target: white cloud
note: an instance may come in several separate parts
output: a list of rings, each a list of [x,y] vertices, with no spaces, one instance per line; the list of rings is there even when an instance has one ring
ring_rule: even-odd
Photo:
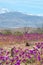
[[[43,16],[43,14],[28,14],[27,12],[27,15],[36,16]]]
[[[9,12],[10,11],[6,8],[0,8],[0,14],[3,13]]]

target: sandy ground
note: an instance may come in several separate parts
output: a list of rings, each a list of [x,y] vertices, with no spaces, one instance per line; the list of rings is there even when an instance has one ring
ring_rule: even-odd
[[[0,48],[3,48],[7,50],[12,50],[10,49],[14,47],[18,48],[19,47],[23,49],[25,48],[32,49],[35,44],[33,43],[42,42],[43,42],[43,41],[38,41],[40,40],[36,41],[31,41],[27,42],[31,45],[30,46],[26,46],[26,43],[20,43],[22,44],[18,43],[15,43],[11,44],[13,43],[9,44],[10,43],[6,44],[7,43],[3,44],[5,43],[0,44]]]

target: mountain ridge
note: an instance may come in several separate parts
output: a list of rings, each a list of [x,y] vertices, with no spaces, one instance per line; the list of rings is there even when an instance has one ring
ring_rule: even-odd
[[[0,28],[4,28],[2,27],[6,28],[10,28],[21,27],[34,27],[32,28],[37,27],[39,27],[37,28],[42,27],[43,27],[43,16],[30,15],[24,14],[20,12],[6,12],[8,13],[4,13],[0,14]]]

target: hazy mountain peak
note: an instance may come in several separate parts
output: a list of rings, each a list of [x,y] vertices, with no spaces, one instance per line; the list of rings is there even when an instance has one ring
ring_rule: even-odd
[[[5,13],[3,13],[5,14],[0,14],[0,27],[3,28],[1,27],[9,28],[22,27],[39,27],[37,28],[42,27],[43,27],[43,16],[30,15],[24,14],[20,12],[12,12],[6,11],[6,8],[5,10],[3,9]],[[5,12],[10,12],[8,13]]]

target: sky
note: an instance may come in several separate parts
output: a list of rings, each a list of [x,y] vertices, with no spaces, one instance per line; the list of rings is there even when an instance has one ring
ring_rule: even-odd
[[[9,11],[16,11],[25,13],[29,14],[33,15],[31,14],[43,15],[43,0],[0,0],[0,11],[4,10],[5,9]]]

